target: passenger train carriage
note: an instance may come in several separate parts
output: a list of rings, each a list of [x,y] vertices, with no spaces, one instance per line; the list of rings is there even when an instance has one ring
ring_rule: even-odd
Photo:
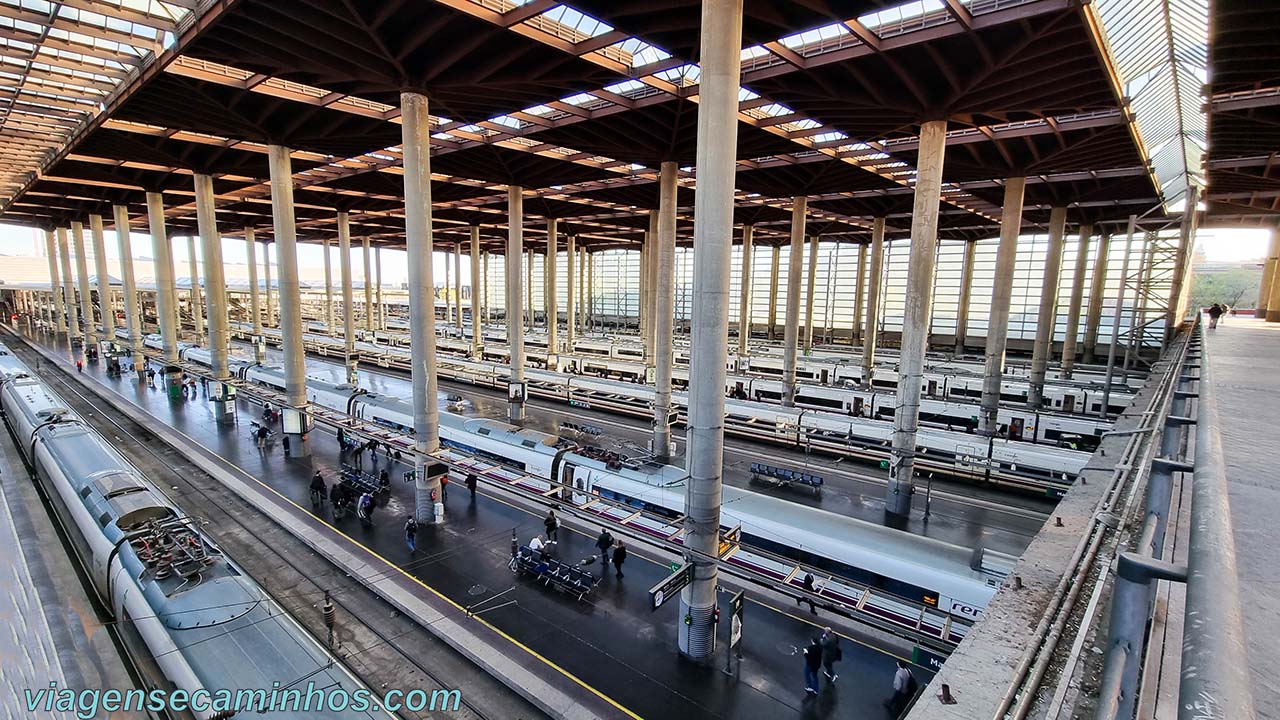
[[[22,455],[44,489],[98,600],[116,622],[129,653],[152,690],[206,692],[271,689],[271,679],[308,679],[318,688],[342,689],[351,693],[364,686],[341,666],[199,528],[196,522],[175,505],[42,382],[0,345],[0,409]],[[350,710],[328,712],[325,717],[346,720],[390,717],[387,713]],[[315,718],[315,712],[280,711],[270,717],[299,720]],[[179,718],[210,718],[219,707],[171,714]]]

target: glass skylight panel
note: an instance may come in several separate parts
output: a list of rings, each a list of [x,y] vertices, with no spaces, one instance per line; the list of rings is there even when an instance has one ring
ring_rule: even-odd
[[[545,105],[537,105],[523,110],[524,113],[541,117],[556,112],[555,110]]]
[[[739,102],[744,102],[756,99],[760,97],[758,94],[744,87],[740,87],[739,94]]]
[[[563,98],[561,101],[567,104],[575,106],[580,106],[590,102],[597,101],[596,97],[588,93],[580,93]]]
[[[605,91],[624,96],[637,90],[643,89],[646,86],[638,80],[629,79],[624,81],[607,86],[603,88]]]
[[[695,64],[686,64],[663,71],[655,74],[655,77],[683,86],[696,84],[700,75],[700,67]]]
[[[559,5],[538,16],[554,22],[588,38],[595,37],[613,31],[612,27],[603,22],[567,6]]]

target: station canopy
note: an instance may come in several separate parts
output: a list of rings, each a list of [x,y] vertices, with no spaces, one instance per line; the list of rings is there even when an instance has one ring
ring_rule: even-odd
[[[310,241],[336,235],[336,210],[348,212],[354,237],[392,246],[403,244],[404,221],[399,94],[406,88],[429,97],[434,237],[437,243],[464,242],[477,224],[488,247],[502,248],[508,185],[525,191],[526,234],[536,237],[552,217],[582,245],[597,248],[633,245],[643,237],[656,206],[659,164],[678,165],[678,234],[684,243],[692,238],[699,79],[699,0],[388,0],[376,3],[321,0],[0,0],[2,111],[0,118],[0,206],[5,220],[48,229],[126,204],[135,227],[145,227],[145,193],[162,192],[172,234],[195,233],[193,173],[212,175],[222,234],[272,233],[267,147],[290,147],[299,237]],[[1256,2],[1227,0],[1210,7],[1204,0],[807,0],[745,3],[737,154],[737,223],[754,225],[756,242],[779,243],[788,238],[792,197],[808,196],[810,232],[865,243],[875,217],[885,217],[890,238],[909,234],[920,125],[931,120],[948,120],[940,230],[943,238],[970,239],[995,235],[1006,178],[1027,177],[1024,222],[1032,229],[1046,225],[1051,207],[1066,206],[1072,223],[1125,225],[1130,215],[1159,219],[1181,214],[1190,186],[1199,187],[1210,224],[1273,225],[1280,210],[1280,172],[1271,167],[1280,143],[1280,19]]]

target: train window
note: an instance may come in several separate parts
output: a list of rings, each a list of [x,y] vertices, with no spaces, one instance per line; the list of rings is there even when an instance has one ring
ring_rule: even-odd
[[[1099,403],[1093,403],[1091,407],[1093,412],[1099,412],[1101,409],[1101,404]]]
[[[820,397],[798,396],[796,398],[797,405],[801,403],[823,407],[838,409],[843,409],[844,406],[841,400]]]
[[[92,489],[90,486],[86,486],[81,489],[79,494],[83,498],[85,498],[91,493]]]

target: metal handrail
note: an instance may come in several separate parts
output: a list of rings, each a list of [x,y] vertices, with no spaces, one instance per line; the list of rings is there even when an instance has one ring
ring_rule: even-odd
[[[1186,367],[1199,369],[1198,376],[1183,375],[1177,384],[1196,383],[1197,391],[1175,393],[1175,406],[1197,397],[1194,461],[1190,466],[1178,458],[1189,419],[1171,413],[1165,424],[1161,462],[1154,463],[1149,478],[1149,506],[1134,552],[1121,552],[1117,559],[1107,655],[1094,719],[1131,718],[1136,709],[1139,680],[1153,608],[1152,581],[1161,580],[1187,583],[1178,709],[1180,720],[1251,720],[1255,717],[1240,607],[1233,535],[1216,400],[1203,336],[1198,325],[1192,331],[1200,346],[1199,362]],[[1164,518],[1170,509],[1170,475],[1176,471],[1191,471],[1191,526],[1187,565],[1182,567],[1161,558]]]
[[[1219,414],[1207,350],[1202,359],[1196,429],[1186,603],[1179,697],[1179,720],[1251,720],[1255,714],[1240,600],[1230,502],[1219,425]]]

